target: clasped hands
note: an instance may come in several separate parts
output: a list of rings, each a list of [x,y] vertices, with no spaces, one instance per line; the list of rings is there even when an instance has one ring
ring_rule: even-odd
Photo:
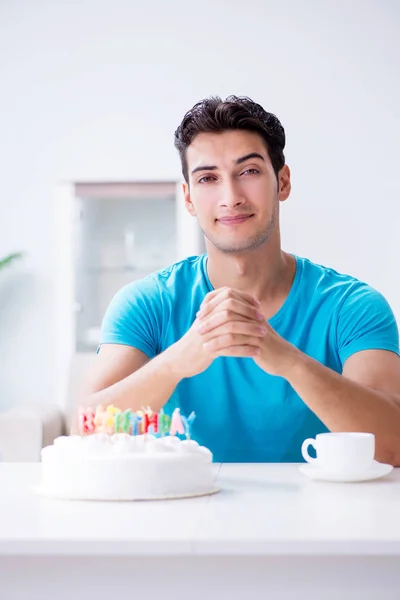
[[[270,374],[283,376],[288,365],[293,359],[297,349],[275,332],[260,311],[260,303],[248,294],[228,287],[223,287],[208,293],[202,303],[196,319],[192,326],[178,343],[180,359],[185,366],[183,376],[191,376],[204,371],[218,356],[243,357],[252,358],[259,367]]]

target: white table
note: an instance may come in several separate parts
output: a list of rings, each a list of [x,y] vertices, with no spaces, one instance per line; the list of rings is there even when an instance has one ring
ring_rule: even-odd
[[[386,600],[400,598],[400,468],[378,481],[353,484],[339,484],[308,481],[293,464],[215,465],[216,481],[223,491],[208,497],[160,502],[108,503],[51,500],[34,495],[30,489],[40,478],[40,464],[0,464],[0,600],[47,599],[67,600],[123,598],[149,598],[205,600],[209,598],[244,600],[248,598],[341,600],[351,598]]]

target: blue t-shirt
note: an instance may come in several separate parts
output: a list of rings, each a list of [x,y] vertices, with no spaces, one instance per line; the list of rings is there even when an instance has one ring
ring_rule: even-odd
[[[298,462],[303,461],[300,450],[303,439],[329,430],[307,406],[284,378],[268,374],[256,365],[252,358],[218,357],[203,373],[180,381],[164,409],[169,415],[178,406],[186,417],[194,410],[196,414],[191,437],[212,450],[215,462]],[[340,374],[347,358],[356,352],[369,349],[381,349],[399,353],[398,330],[394,316],[385,298],[373,288],[348,275],[344,275],[303,258],[296,257],[296,274],[290,291],[282,307],[268,322],[276,332],[303,352]],[[125,286],[113,298],[103,320],[100,344],[110,343],[134,346],[152,359],[182,337],[195,321],[197,312],[206,294],[213,290],[207,272],[207,254],[191,257]]]

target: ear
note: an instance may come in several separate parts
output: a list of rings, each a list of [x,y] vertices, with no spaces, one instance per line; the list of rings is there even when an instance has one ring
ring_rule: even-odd
[[[291,190],[291,176],[289,167],[285,164],[281,169],[278,174],[278,191],[277,196],[279,201],[285,201],[289,197]]]
[[[191,200],[189,186],[186,182],[182,184],[182,188],[185,202],[186,209],[187,209],[191,216],[196,216],[196,211],[194,206]]]

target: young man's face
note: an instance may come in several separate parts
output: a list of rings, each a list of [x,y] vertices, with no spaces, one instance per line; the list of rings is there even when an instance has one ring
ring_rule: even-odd
[[[189,185],[184,184],[184,190],[186,205],[190,213],[198,218],[199,224],[208,240],[216,247],[224,252],[238,252],[256,248],[268,240],[277,223],[278,211],[278,202],[286,199],[290,192],[290,172],[286,164],[279,173],[280,189],[264,142],[259,134],[241,130],[233,130],[220,133],[201,133],[196,136],[187,150],[187,158]]]

